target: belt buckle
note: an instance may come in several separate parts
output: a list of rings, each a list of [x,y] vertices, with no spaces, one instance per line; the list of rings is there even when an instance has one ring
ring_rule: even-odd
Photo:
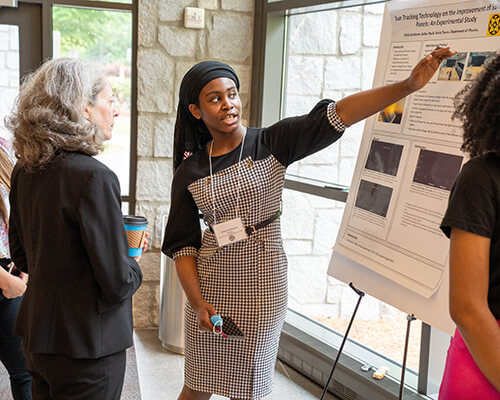
[[[250,229],[250,235],[256,232],[257,231],[254,225],[250,225],[248,228]]]

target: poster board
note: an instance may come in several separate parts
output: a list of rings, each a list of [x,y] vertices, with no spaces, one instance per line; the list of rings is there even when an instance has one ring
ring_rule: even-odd
[[[386,4],[374,81],[374,86],[392,83],[406,78],[415,64],[437,46],[449,46],[458,53],[450,59],[444,61],[427,86],[367,120],[349,194],[337,240],[330,262],[328,274],[342,281],[351,282],[365,292],[450,334],[455,330],[448,311],[448,240],[439,229],[439,224],[445,212],[451,187],[466,158],[460,150],[462,135],[459,121],[452,119],[454,96],[483,69],[488,60],[500,50],[500,2],[495,0],[451,1],[420,0],[414,1],[400,0]]]

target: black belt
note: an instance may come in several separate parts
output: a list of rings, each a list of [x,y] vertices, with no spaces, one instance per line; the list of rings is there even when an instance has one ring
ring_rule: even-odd
[[[249,236],[256,231],[269,225],[277,219],[282,215],[282,211],[278,210],[274,215],[267,219],[257,224],[248,226],[245,227],[245,231]],[[213,233],[213,231],[212,226],[209,226],[210,231]]]

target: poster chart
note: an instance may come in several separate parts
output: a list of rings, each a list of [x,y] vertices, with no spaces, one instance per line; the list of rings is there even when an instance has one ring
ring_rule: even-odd
[[[393,83],[407,78],[414,66],[437,46],[449,46],[458,54],[443,61],[433,78],[423,89],[388,107],[366,122],[359,154],[348,199],[328,274],[337,277],[335,259],[348,259],[404,288],[406,293],[428,299],[435,295],[447,272],[449,241],[439,228],[454,181],[467,157],[461,152],[462,134],[459,121],[452,119],[455,95],[478,75],[490,59],[500,52],[500,2],[496,0],[456,1],[396,1],[387,3],[374,82],[374,86]]]

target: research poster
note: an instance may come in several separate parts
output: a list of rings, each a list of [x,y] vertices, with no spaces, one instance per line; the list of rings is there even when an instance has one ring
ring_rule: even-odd
[[[455,96],[478,75],[491,58],[500,51],[500,2],[495,0],[459,1],[447,4],[437,1],[400,1],[388,4],[386,10],[390,18],[390,39],[380,43],[375,79],[376,85],[393,83],[406,78],[419,60],[430,53],[437,46],[449,46],[458,53],[451,58],[443,61],[430,83],[423,89],[388,107],[366,122],[362,142],[348,199],[334,251],[341,254],[426,298],[430,298],[441,284],[448,261],[449,241],[439,228],[454,181],[466,159],[461,150],[462,134],[459,122],[453,118]]]

